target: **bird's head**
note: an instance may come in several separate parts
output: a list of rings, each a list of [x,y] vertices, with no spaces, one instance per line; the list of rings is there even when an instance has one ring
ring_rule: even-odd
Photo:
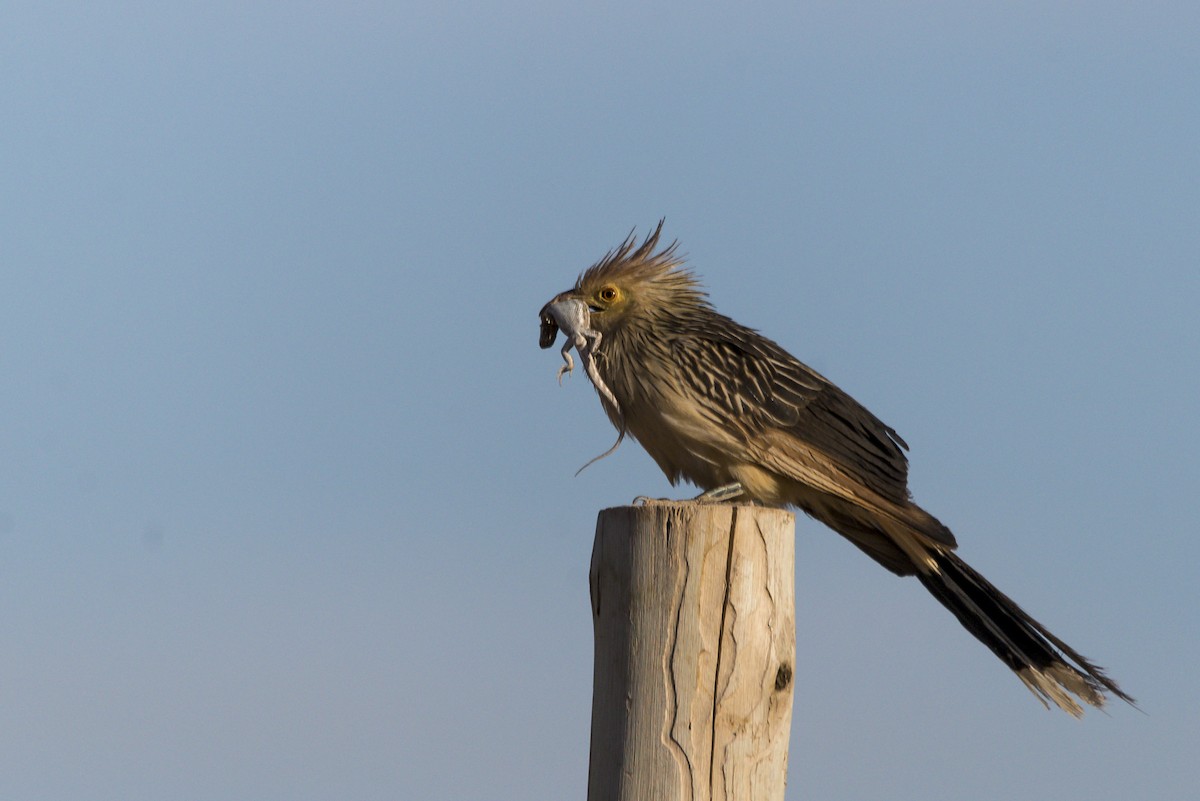
[[[638,321],[654,322],[662,318],[680,315],[694,308],[707,307],[706,296],[693,274],[683,267],[683,259],[676,255],[677,241],[656,252],[663,225],[661,219],[655,230],[639,244],[632,232],[623,243],[581,274],[574,287],[553,297],[541,310],[541,347],[548,348],[553,344],[559,328],[549,310],[553,304],[576,299],[585,304],[590,316],[590,328],[606,336]]]

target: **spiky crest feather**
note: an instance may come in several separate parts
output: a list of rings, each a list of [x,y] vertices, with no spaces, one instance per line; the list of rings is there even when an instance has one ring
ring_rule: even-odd
[[[694,273],[685,266],[685,259],[677,254],[678,244],[677,239],[655,253],[665,221],[661,218],[655,229],[638,246],[635,228],[620,246],[607,252],[604,257],[579,275],[575,287],[576,291],[585,295],[607,282],[624,283],[633,286],[652,287],[654,291],[669,293],[675,303],[711,309],[705,291]]]

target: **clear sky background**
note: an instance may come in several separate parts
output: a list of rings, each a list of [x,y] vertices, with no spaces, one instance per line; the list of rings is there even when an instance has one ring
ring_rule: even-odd
[[[721,310],[770,336],[857,397],[910,442],[914,495],[958,533],[961,554],[1074,646],[1103,664],[1141,704],[1074,720],[1039,703],[914,582],[895,578],[815,522],[797,521],[798,665],[788,799],[878,801],[1027,798],[1184,801],[1200,793],[1200,548],[1197,529],[1200,464],[1200,8],[1194,3],[469,3],[15,2],[0,17],[0,790],[15,801],[410,799],[552,801],[585,797],[592,663],[587,571],[597,510],[671,488],[635,442],[574,478],[575,470],[614,438],[582,373],[557,386],[558,353],[537,349],[537,309],[627,234],[664,218]]]

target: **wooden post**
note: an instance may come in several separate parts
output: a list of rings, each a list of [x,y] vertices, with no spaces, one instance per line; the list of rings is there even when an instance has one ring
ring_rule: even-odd
[[[794,516],[787,511],[743,505],[656,502],[645,506],[605,508],[598,518],[590,575],[595,651],[588,801],[783,801],[792,706],[795,647],[794,598]]]

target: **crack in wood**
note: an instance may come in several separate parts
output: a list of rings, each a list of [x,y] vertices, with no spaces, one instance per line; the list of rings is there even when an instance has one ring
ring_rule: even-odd
[[[720,693],[720,680],[726,616],[730,601],[731,579],[735,537],[737,525],[737,507],[732,505],[725,573],[725,590],[721,610],[720,624],[718,630],[718,642],[713,687],[712,713],[710,723],[710,741],[709,796],[711,799],[714,778],[717,725],[717,710]]]
[[[679,704],[675,673],[676,667],[675,662],[679,639],[679,625],[683,612],[684,596],[691,570],[691,565],[685,548],[675,549],[681,569],[677,571],[677,584],[673,597],[675,612],[668,635],[671,645],[665,667],[668,696],[665,706],[665,717],[666,739],[686,784],[686,797],[695,798],[694,771],[689,749],[675,737],[675,726],[679,718]],[[664,520],[665,537],[669,546],[673,531],[674,512],[668,512]],[[682,533],[686,537],[686,527]]]

